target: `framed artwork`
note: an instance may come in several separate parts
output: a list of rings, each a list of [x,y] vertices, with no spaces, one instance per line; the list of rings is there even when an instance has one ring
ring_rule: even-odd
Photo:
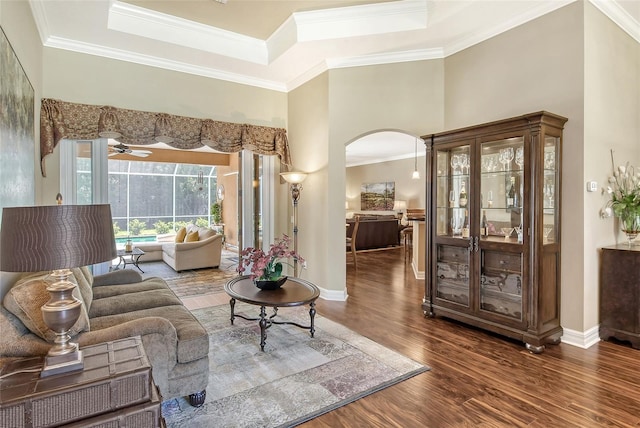
[[[368,211],[392,211],[393,209],[395,197],[395,182],[381,182],[379,183],[363,183],[361,186],[361,210]]]
[[[0,27],[0,182],[0,208],[12,206],[26,206],[35,204],[35,159],[34,90],[26,75],[3,30]]]

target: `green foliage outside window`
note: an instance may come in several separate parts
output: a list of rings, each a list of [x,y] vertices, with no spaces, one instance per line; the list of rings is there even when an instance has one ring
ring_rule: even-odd
[[[171,224],[163,221],[158,221],[154,223],[154,226],[157,234],[165,234],[170,232],[171,230]]]
[[[138,219],[132,219],[129,223],[129,231],[131,235],[140,235],[142,231],[146,226],[146,222],[142,221]]]

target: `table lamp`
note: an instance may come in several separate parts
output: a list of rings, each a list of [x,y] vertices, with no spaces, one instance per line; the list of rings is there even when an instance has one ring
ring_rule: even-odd
[[[112,260],[117,256],[112,221],[110,205],[66,205],[23,207],[8,207],[3,209],[0,233],[0,270],[7,272],[27,272],[52,271],[46,288],[50,295],[50,300],[41,307],[44,324],[57,335],[53,345],[46,357],[41,377],[82,369],[83,365],[83,356],[76,343],[71,343],[69,331],[80,316],[82,303],[72,295],[76,285],[68,280],[72,268],[90,265]]]

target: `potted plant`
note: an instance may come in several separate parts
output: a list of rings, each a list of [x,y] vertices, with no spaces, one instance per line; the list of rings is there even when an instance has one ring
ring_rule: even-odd
[[[640,234],[640,172],[636,172],[635,167],[629,164],[618,166],[616,169],[613,156],[613,151],[611,151],[611,155],[613,175],[608,178],[609,185],[606,189],[606,193],[610,195],[610,199],[607,203],[604,211],[606,216],[610,216],[612,212],[615,216],[619,218],[622,231],[626,234],[630,245],[635,238]]]
[[[221,224],[222,222],[222,203],[220,202],[216,202],[212,204],[211,209],[211,214],[214,224]]]
[[[304,266],[305,260],[298,254],[295,251],[289,250],[290,238],[283,234],[282,238],[276,240],[270,247],[269,251],[265,252],[261,249],[250,247],[244,249],[241,253],[241,261],[237,269],[238,273],[244,273],[250,267],[250,276],[258,288],[265,289],[275,289],[280,287],[285,282],[287,277],[282,275],[283,268],[283,264],[291,265],[286,261],[292,258],[299,262]]]

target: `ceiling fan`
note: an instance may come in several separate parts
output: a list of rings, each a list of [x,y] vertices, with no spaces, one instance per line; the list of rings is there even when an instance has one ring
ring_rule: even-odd
[[[152,152],[148,150],[143,150],[131,149],[124,144],[120,143],[109,147],[110,150],[109,157],[122,154],[128,154],[133,156],[142,157],[148,157]]]

